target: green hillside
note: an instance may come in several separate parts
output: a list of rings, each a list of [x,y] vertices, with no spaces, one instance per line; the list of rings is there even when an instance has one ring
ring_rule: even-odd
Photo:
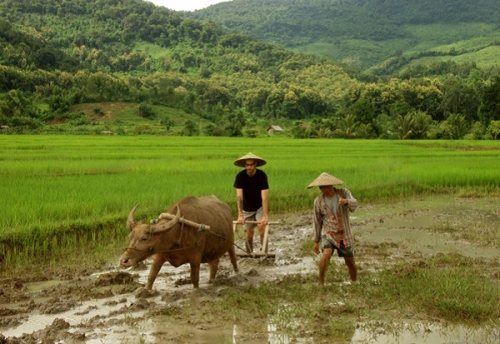
[[[39,122],[69,120],[85,124],[79,113],[71,113],[73,104],[113,101],[143,103],[148,110],[152,104],[176,108],[210,122],[212,126],[205,129],[208,134],[241,136],[243,127],[249,128],[263,118],[270,119],[277,117],[292,119],[303,119],[313,114],[320,115],[330,112],[356,80],[332,61],[322,58],[296,54],[242,35],[227,33],[216,25],[181,18],[178,14],[144,1],[134,0],[88,2],[84,0],[72,0],[64,2],[53,0],[16,1],[0,0],[0,7],[0,76],[2,80],[0,91],[6,95],[0,105],[3,110],[3,122],[15,126],[40,127]],[[294,104],[284,103],[284,96],[292,91]],[[157,112],[145,111],[146,118],[162,116]]]
[[[498,20],[500,16],[500,3],[493,0],[470,1],[466,0],[426,0],[420,1],[398,0],[306,0],[234,0],[215,5],[202,10],[183,14],[196,19],[214,21],[232,30],[251,35],[261,40],[290,49],[329,57],[364,70],[381,75],[394,74],[410,64],[425,63],[447,60],[463,62],[461,55],[468,55],[467,60],[474,59],[480,68],[498,64],[498,60],[493,57],[492,52],[499,52],[500,46]],[[387,59],[399,59],[398,68],[387,68]]]
[[[228,29],[213,22],[182,17],[177,13],[141,0],[0,0],[0,133],[66,132],[80,134],[95,134],[111,131],[118,134],[202,135],[211,136],[265,136],[268,125],[275,124],[285,129],[283,134],[297,138],[320,138],[459,139],[463,138],[492,139],[500,136],[500,68],[490,60],[497,48],[486,35],[482,38],[478,33],[496,30],[494,24],[488,23],[491,10],[470,15],[470,38],[458,40],[456,19],[444,24],[426,23],[423,16],[409,20],[409,10],[398,20],[393,8],[377,8],[373,2],[274,1],[272,5],[294,4],[298,8],[315,5],[318,15],[331,5],[339,9],[337,32],[351,38],[339,42],[354,49],[396,49],[401,42],[414,40],[411,46],[361,73],[348,61],[341,62],[314,54],[298,53]],[[280,24],[274,29],[296,32],[307,18],[300,10],[292,16],[279,18],[295,23],[294,30]],[[328,42],[309,40],[319,48],[328,51]],[[417,41],[417,37],[434,37],[435,45],[425,40]],[[360,27],[355,31],[348,24],[356,19]],[[480,15],[486,16],[481,24],[471,21]],[[319,37],[325,33],[317,28],[310,28]],[[439,32],[454,38],[448,42]],[[367,18],[354,16],[364,11]],[[448,55],[456,57],[456,61],[445,59]],[[269,9],[269,17],[278,15]],[[367,15],[379,11],[384,15]]]

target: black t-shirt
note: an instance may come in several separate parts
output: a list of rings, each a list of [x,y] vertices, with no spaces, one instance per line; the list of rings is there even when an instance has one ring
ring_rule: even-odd
[[[256,169],[256,173],[252,176],[249,176],[245,170],[243,170],[237,174],[235,179],[234,186],[235,188],[243,190],[243,210],[248,211],[255,211],[262,207],[262,200],[261,191],[269,189],[268,181],[267,176],[262,170]]]

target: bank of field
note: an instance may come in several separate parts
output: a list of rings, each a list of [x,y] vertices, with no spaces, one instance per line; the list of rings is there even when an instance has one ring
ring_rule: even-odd
[[[235,159],[251,151],[267,160],[267,164],[261,168],[268,174],[270,186],[270,214],[278,214],[309,210],[319,190],[306,188],[323,170],[343,180],[345,184],[362,203],[392,201],[417,194],[452,193],[468,196],[499,194],[500,178],[500,143],[493,141],[424,141],[302,140],[274,137],[252,139],[239,138],[132,136],[12,136],[0,135],[0,175],[1,179],[0,218],[0,258],[4,260],[21,259],[28,260],[57,252],[64,254],[64,247],[71,251],[83,239],[98,242],[100,237],[113,244],[117,240],[123,245],[126,218],[130,210],[136,203],[141,203],[136,217],[150,219],[184,196],[214,195],[230,204],[235,215],[234,175],[240,170],[232,164]]]

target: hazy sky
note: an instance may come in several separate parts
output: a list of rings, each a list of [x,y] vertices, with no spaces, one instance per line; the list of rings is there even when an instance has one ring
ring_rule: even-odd
[[[211,5],[222,2],[231,0],[146,0],[153,3],[158,6],[163,6],[169,9],[179,11],[193,11],[199,9],[205,8]]]

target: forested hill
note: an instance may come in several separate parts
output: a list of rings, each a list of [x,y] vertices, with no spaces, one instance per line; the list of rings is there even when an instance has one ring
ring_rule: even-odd
[[[234,0],[217,4],[205,9],[182,14],[201,20],[212,20],[232,29],[284,47],[330,57],[355,65],[364,70],[379,64],[390,58],[404,56],[397,64],[397,68],[387,68],[378,65],[378,73],[389,74],[423,57],[444,56],[460,61],[456,56],[473,53],[477,55],[480,50],[495,46],[500,50],[500,29],[497,22],[500,17],[500,2],[495,0],[347,0]],[[484,64],[495,63],[492,56]]]
[[[174,135],[249,136],[264,135],[270,123],[286,128],[286,134],[299,138],[315,137],[424,139],[459,138],[490,139],[500,137],[500,67],[479,67],[476,59],[459,62],[447,60],[412,66],[386,77],[370,73],[361,74],[355,69],[328,58],[294,52],[224,28],[213,22],[196,20],[140,0],[0,0],[0,132],[55,132],[98,133],[111,131],[122,134],[139,133]],[[357,18],[359,26],[371,23],[370,30],[358,30],[359,34],[378,36],[377,32],[390,32],[395,42],[407,39],[408,32],[396,29],[402,26],[387,13],[385,22],[379,24],[377,15],[371,22]],[[407,58],[406,52],[385,65],[384,71],[398,68]],[[299,28],[304,17],[296,15],[292,24]],[[367,12],[360,4],[345,1],[337,4],[355,5]],[[437,28],[424,26],[427,31],[438,32]],[[346,36],[350,29],[338,26]],[[249,0],[227,4],[254,3]],[[271,4],[293,3],[276,0]],[[275,25],[277,31],[284,25]]]
[[[204,132],[219,135],[241,135],[243,127],[250,117],[258,118],[284,116],[290,119],[300,119],[332,111],[336,103],[357,81],[331,60],[297,54],[239,34],[227,33],[218,25],[182,18],[176,13],[141,0],[0,0],[0,124],[37,128],[48,121],[58,122],[69,120],[76,124],[86,124],[88,120],[73,112],[74,105],[95,102],[133,102],[141,104],[140,113],[142,117],[154,118],[159,123],[169,123],[169,118],[163,118],[151,110],[151,106],[160,105],[184,110],[187,114],[201,117],[212,125]]]

